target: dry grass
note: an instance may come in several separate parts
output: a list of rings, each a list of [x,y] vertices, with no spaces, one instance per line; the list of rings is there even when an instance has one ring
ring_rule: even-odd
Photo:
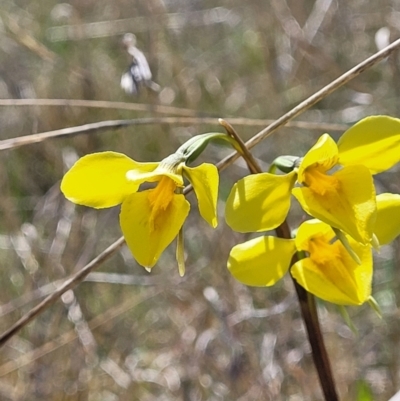
[[[399,37],[399,1],[370,0],[347,2],[321,0],[221,1],[215,10],[215,2],[103,1],[72,1],[70,6],[54,1],[6,1],[0,4],[0,141],[86,125],[118,120],[142,121],[123,128],[50,137],[17,148],[13,139],[0,154],[0,332],[5,331],[63,281],[91,261],[119,237],[118,209],[98,211],[73,206],[60,195],[59,184],[64,172],[78,156],[107,149],[124,152],[141,161],[161,160],[193,134],[223,130],[216,121],[219,116],[231,122],[246,141],[271,121],[281,115],[378,50],[374,39],[384,40],[388,33],[391,41]],[[150,275],[138,266],[124,246],[75,287],[18,333],[0,351],[0,400],[104,401],[149,400],[317,400],[322,399],[290,279],[270,289],[250,289],[236,283],[224,267],[230,248],[246,237],[231,231],[223,221],[224,202],[234,181],[248,173],[240,160],[221,173],[219,228],[211,230],[199,217],[195,206],[185,226],[187,275],[180,279],[171,246]],[[373,292],[383,308],[382,321],[367,307],[348,309],[359,335],[348,329],[334,306],[320,303],[324,334],[342,400],[387,400],[400,386],[399,246],[387,247],[377,257]],[[280,154],[301,154],[327,129],[337,138],[339,129],[369,114],[399,115],[400,54],[396,53],[331,94],[299,117],[304,123],[282,128],[251,150],[263,167]],[[135,33],[163,90],[159,95],[144,92],[136,99],[123,95],[118,82],[128,63],[119,39],[127,30]],[[378,191],[400,192],[399,169],[378,176]],[[201,158],[218,164],[230,150],[212,145]],[[67,99],[62,103],[41,104],[28,99]],[[290,222],[293,226],[304,218],[295,207]]]

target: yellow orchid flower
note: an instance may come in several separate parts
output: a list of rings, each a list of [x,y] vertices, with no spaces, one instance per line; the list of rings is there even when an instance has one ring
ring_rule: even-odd
[[[360,259],[360,264],[354,261],[342,243],[337,240],[332,242],[335,236],[334,232],[330,226],[317,220],[312,220],[300,225],[295,241],[297,250],[307,252],[308,257],[300,260],[291,267],[291,274],[299,284],[309,292],[326,301],[340,305],[361,305],[371,297],[371,286],[373,270],[372,248],[368,245],[363,245],[348,236],[348,241],[352,249]]]
[[[340,241],[335,240],[335,234],[332,228],[327,224],[314,219],[303,223],[299,228],[295,239],[283,239],[270,236],[260,237],[236,246],[231,250],[228,262],[228,269],[235,278],[244,284],[252,286],[271,286],[283,277],[289,269],[291,260],[295,252],[302,252],[307,256],[295,263],[290,270],[291,274],[301,286],[309,292],[326,301],[341,305],[360,305],[369,299],[371,293],[372,267],[372,252],[370,246],[361,244],[348,237],[348,241],[360,260],[360,264],[357,264]]]
[[[114,152],[102,152],[81,157],[65,175],[61,184],[61,189],[67,199],[77,204],[98,208],[106,208],[121,204],[120,225],[127,244],[137,262],[149,270],[155,265],[161,254],[179,233],[189,212],[190,205],[181,192],[184,184],[183,177],[187,178],[193,186],[198,202],[200,214],[213,228],[217,226],[216,208],[219,178],[217,169],[214,165],[205,163],[193,168],[186,166],[187,158],[181,153],[176,153],[157,163],[143,163],[134,161],[126,155]],[[183,244],[179,240],[177,255],[181,274],[183,274],[183,250],[178,248]],[[155,183],[155,187],[138,192],[140,185],[146,183]]]
[[[367,167],[361,165],[353,166],[346,166],[331,174],[327,172],[338,165],[339,155],[337,145],[328,134],[324,134],[299,162],[297,166],[290,173],[283,175],[276,175],[268,173],[254,174],[239,180],[233,187],[227,200],[226,209],[226,220],[229,226],[240,232],[259,232],[273,229],[280,225],[287,216],[290,206],[290,195],[293,194],[307,213],[347,233],[360,242],[365,244],[371,241],[376,210],[375,193],[372,176]],[[296,181],[300,186],[294,188]]]
[[[289,173],[282,176],[268,173],[254,174],[239,180],[233,187],[227,200],[225,216],[229,226],[238,232],[259,232],[274,229],[284,222],[290,207],[290,198],[292,193],[308,214],[348,234],[357,241],[363,244],[371,243],[376,215],[375,190],[372,175],[390,168],[400,160],[400,120],[385,116],[372,116],[362,120],[346,131],[337,143],[327,134],[322,135],[317,142],[302,158],[286,157],[282,170]]]
[[[371,241],[376,211],[375,190],[371,173],[368,168],[361,164],[345,166],[332,174],[328,174],[329,170],[338,165],[339,153],[336,143],[328,134],[324,134],[303,158],[297,171],[297,182],[302,185],[293,189],[292,193],[307,213],[324,222],[347,233],[359,242],[366,244]]]

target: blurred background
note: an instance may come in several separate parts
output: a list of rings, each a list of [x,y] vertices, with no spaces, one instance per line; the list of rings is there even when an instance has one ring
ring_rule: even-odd
[[[110,150],[123,152],[138,161],[158,161],[174,152],[178,146],[195,134],[224,130],[218,124],[218,116],[230,121],[245,141],[268,124],[258,119],[275,119],[347,70],[400,36],[400,0],[355,0],[347,3],[336,0],[218,0],[73,0],[64,3],[54,0],[2,0],[0,4],[0,140],[109,120],[160,117],[177,117],[172,120],[55,139],[0,151],[0,329],[2,333],[66,278],[86,264],[121,236],[118,220],[119,208],[94,210],[70,204],[58,190],[62,176],[77,158],[91,152]],[[248,173],[241,160],[221,173],[218,229],[212,230],[199,216],[194,195],[189,196],[193,209],[184,227],[187,258],[185,277],[179,278],[174,245],[168,248],[150,275],[136,263],[125,246],[84,281],[12,338],[0,351],[0,400],[75,400],[96,401],[159,400],[206,401],[229,400],[323,400],[289,276],[272,288],[248,288],[233,280],[225,267],[230,248],[252,236],[232,232],[223,221],[224,203],[233,183]],[[387,400],[400,388],[400,297],[399,242],[376,254],[373,292],[383,311],[382,320],[367,306],[347,309],[359,333],[351,332],[334,306],[321,302],[319,308],[326,344],[342,400]],[[284,127],[253,149],[264,170],[278,154],[302,155],[324,131],[337,138],[349,125],[370,114],[400,115],[400,53],[395,53],[296,118],[297,126]],[[136,34],[138,47],[146,56],[160,92],[142,88],[137,96],[128,96],[119,85],[132,60],[120,40],[128,32]],[[399,167],[377,177],[378,192],[400,192]],[[218,162],[231,151],[212,144],[203,154],[200,161]],[[289,223],[294,227],[305,217],[294,203]],[[37,99],[69,99],[69,103],[41,102]],[[29,100],[23,107],[5,99]],[[180,117],[192,117],[183,124]],[[93,102],[74,103],[78,99]]]

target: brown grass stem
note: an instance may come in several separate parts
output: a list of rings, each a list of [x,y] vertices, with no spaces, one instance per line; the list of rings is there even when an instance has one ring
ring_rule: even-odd
[[[321,385],[322,390],[326,401],[339,401],[329,358],[324,342],[322,333],[319,322],[315,299],[313,295],[308,292],[293,279],[293,281],[300,306],[302,316],[306,329],[312,352],[312,356]]]
[[[0,106],[36,106],[59,107],[78,107],[91,108],[110,109],[147,112],[183,116],[192,116],[209,115],[209,113],[200,112],[190,109],[168,106],[148,104],[125,102],[106,101],[98,100],[70,99],[40,99],[33,98],[29,99],[0,99]]]
[[[45,141],[45,140],[81,134],[90,134],[96,132],[100,132],[119,129],[139,125],[162,124],[170,125],[185,124],[191,125],[198,124],[215,124],[218,120],[213,117],[147,117],[143,118],[120,120],[112,120],[86,124],[79,126],[71,127],[18,137],[7,139],[0,141],[0,151],[12,149]],[[289,127],[311,130],[334,131],[344,131],[348,125],[342,124],[317,123],[313,122],[298,121],[286,124]],[[231,118],[230,123],[240,126],[264,126],[273,122],[274,120],[255,119],[243,118]]]

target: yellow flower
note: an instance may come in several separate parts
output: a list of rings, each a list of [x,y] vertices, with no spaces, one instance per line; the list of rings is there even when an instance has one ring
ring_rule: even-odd
[[[228,268],[233,276],[242,283],[251,286],[272,286],[288,272],[293,255],[299,251],[298,257],[304,257],[298,261],[290,268],[290,273],[303,288],[322,299],[339,305],[359,305],[370,299],[373,268],[372,249],[370,245],[363,245],[348,236],[339,240],[331,226],[318,220],[314,219],[300,225],[295,239],[285,239],[268,236],[259,237],[233,247],[228,260]],[[400,195],[385,193],[377,196],[377,216],[374,226],[374,232],[381,245],[387,244],[400,235]]]
[[[293,189],[292,193],[307,213],[324,222],[347,233],[361,243],[366,244],[371,241],[376,211],[375,190],[371,173],[368,168],[361,164],[345,166],[332,174],[328,174],[329,170],[338,165],[339,153],[336,143],[328,134],[324,134],[303,158],[297,172],[297,182],[302,185]]]
[[[338,164],[339,156],[337,145],[328,134],[324,134],[300,161],[298,166],[291,172],[285,175],[277,175],[266,173],[250,175],[238,181],[234,186],[228,198],[226,208],[226,221],[235,230],[241,232],[259,232],[273,229],[280,225],[287,216],[290,206],[290,195],[293,194],[307,213],[350,235],[356,240],[365,244],[371,241],[376,210],[375,193],[372,176],[367,167],[360,165],[354,165],[346,166],[331,174],[328,172]],[[296,181],[300,186],[293,188]]]
[[[228,263],[228,268],[233,276],[242,283],[252,286],[271,286],[281,279],[289,269],[291,260],[295,252],[303,252],[307,256],[294,264],[291,269],[291,274],[301,286],[311,293],[326,301],[342,305],[360,305],[369,299],[371,293],[372,267],[372,252],[370,246],[361,244],[348,237],[349,243],[360,259],[360,264],[357,264],[340,241],[335,240],[335,234],[330,226],[317,220],[310,220],[300,226],[295,239],[284,239],[268,236],[260,237],[234,247],[231,251]]]
[[[364,244],[370,243],[372,236],[376,210],[375,193],[372,176],[367,167],[360,165],[352,165],[346,166],[331,174],[328,172],[338,165],[339,155],[337,145],[328,134],[324,134],[319,139],[317,143],[311,148],[293,171],[284,175],[276,175],[268,173],[254,174],[239,180],[233,187],[227,201],[225,215],[227,223],[235,230],[241,232],[257,232],[271,230],[280,225],[287,216],[290,206],[290,193],[294,195],[306,212],[324,222],[349,234],[356,240]],[[300,186],[293,188],[296,181]]]
[[[265,173],[251,175],[239,180],[233,187],[226,203],[226,220],[229,226],[238,232],[259,232],[274,229],[284,222],[289,210],[291,193],[295,196],[305,211],[312,216],[348,234],[363,245],[371,242],[376,214],[375,190],[372,175],[390,168],[400,160],[400,120],[384,116],[373,116],[362,120],[344,133],[337,144],[328,134],[322,135],[314,146],[290,168],[291,172],[284,175]],[[287,159],[291,162],[296,158],[291,157]]]
[[[355,262],[341,242],[337,240],[333,242],[335,235],[330,226],[317,220],[312,220],[300,225],[295,241],[297,250],[307,252],[308,257],[300,260],[291,267],[291,274],[299,284],[309,292],[326,301],[341,305],[361,305],[370,298],[373,269],[372,251],[370,245],[363,245],[348,237],[349,244],[360,260],[360,264]]]
[[[121,204],[120,225],[127,244],[137,262],[149,270],[155,265],[161,254],[179,233],[189,212],[190,205],[181,192],[184,184],[183,177],[187,178],[191,183],[197,197],[201,216],[214,228],[217,224],[216,208],[218,188],[218,171],[214,165],[205,163],[193,168],[186,166],[183,154],[174,154],[157,163],[139,163],[122,154],[113,152],[103,152],[88,155],[79,159],[76,163],[65,175],[61,184],[61,189],[67,199],[77,204],[98,208],[106,208]],[[138,191],[140,186],[145,183],[154,183],[152,188]],[[182,250],[178,249],[177,255],[183,256]],[[182,264],[182,259],[177,261]]]

